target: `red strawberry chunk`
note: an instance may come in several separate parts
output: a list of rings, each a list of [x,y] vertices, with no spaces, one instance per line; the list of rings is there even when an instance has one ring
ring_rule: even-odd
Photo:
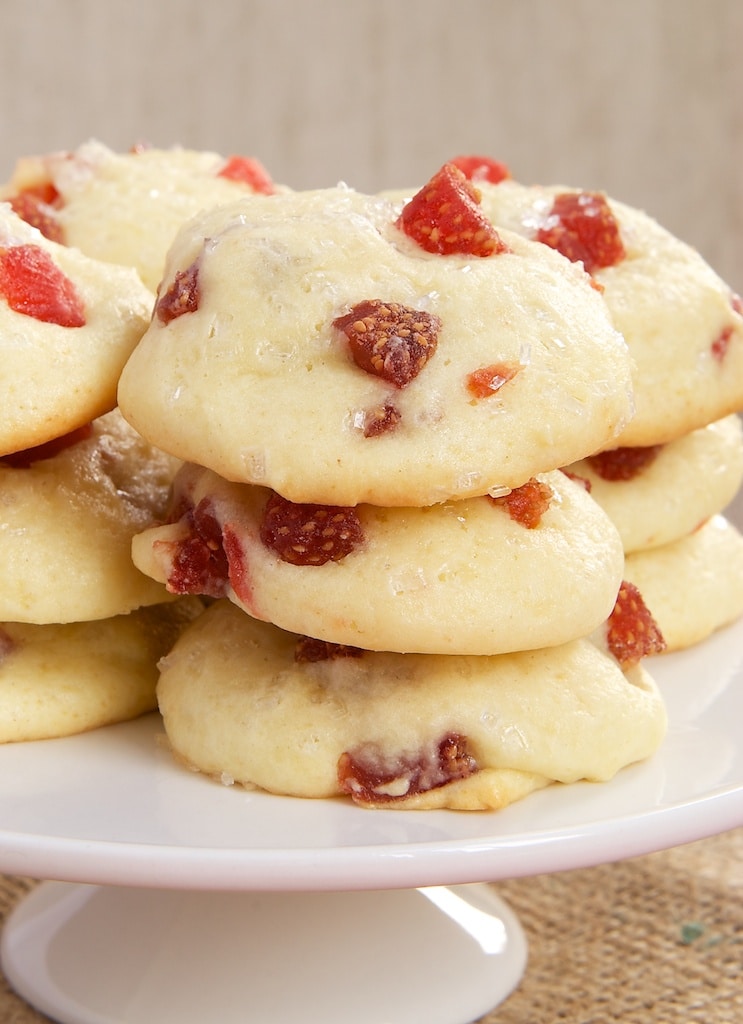
[[[712,343],[711,348],[711,352],[714,358],[720,363],[724,360],[733,336],[733,326],[727,326],[719,334]]]
[[[16,643],[10,635],[0,626],[0,663],[12,654],[16,648]]]
[[[260,527],[260,536],[264,545],[275,552],[282,561],[299,566],[320,566],[330,562],[339,562],[364,542],[362,525],[354,508],[290,502],[274,492],[266,503]]]
[[[211,501],[205,497],[198,505],[187,510],[181,520],[187,533],[176,545],[173,553],[171,570],[167,582],[167,589],[176,594],[197,594],[217,598],[225,596],[229,583],[229,562],[224,546],[222,529],[216,517]]]
[[[510,171],[506,164],[485,156],[470,155],[456,157],[449,162],[459,168],[469,180],[474,182],[485,181],[492,184],[496,184],[511,177]]]
[[[400,388],[406,387],[420,372],[436,351],[441,321],[437,316],[396,303],[387,303],[376,299],[359,302],[346,314],[333,320],[333,325],[346,335],[354,362],[363,370],[386,380]]]
[[[632,480],[641,473],[655,460],[662,449],[662,445],[641,447],[622,447],[598,453],[587,458],[587,462],[597,475],[603,479],[610,482]]]
[[[474,398],[481,399],[490,397],[500,390],[500,388],[514,378],[521,368],[520,364],[512,363],[498,363],[479,368],[468,375],[466,381],[467,389]]]
[[[10,206],[19,217],[41,232],[47,238],[58,243],[63,243],[63,233],[61,225],[55,214],[55,208],[59,202],[59,195],[54,186],[50,183],[23,190],[9,199]]]
[[[155,315],[164,325],[185,314],[198,311],[200,298],[199,281],[199,260],[197,259],[187,269],[177,271],[174,279],[170,286],[160,294],[155,306]]]
[[[249,185],[254,192],[270,195],[275,193],[274,183],[266,170],[257,159],[236,155],[230,157],[218,173],[218,176]]]
[[[298,663],[315,662],[345,658],[361,658],[365,652],[361,649],[353,646],[339,644],[306,636],[300,636],[297,641],[294,654],[294,660]]]
[[[27,244],[0,250],[0,295],[4,296],[9,306],[17,312],[44,322],[52,323],[64,327],[82,327],[86,322],[83,303],[73,283],[55,264],[49,254],[39,246]]]
[[[459,168],[450,163],[443,166],[431,179],[404,207],[396,225],[425,251],[445,255],[457,254],[479,257],[487,257],[509,250],[480,208],[480,194]]]
[[[605,197],[599,193],[579,192],[557,194],[546,222],[536,235],[537,240],[557,250],[573,262],[582,261],[586,270],[591,275],[595,270],[618,264],[626,255],[616,219]]]
[[[534,529],[540,525],[543,516],[550,506],[553,496],[553,492],[549,485],[532,477],[525,484],[511,490],[507,494],[488,498],[494,505],[505,507],[511,519],[528,529]]]
[[[636,586],[628,581],[622,581],[614,608],[608,620],[607,639],[609,650],[625,669],[637,663],[644,657],[661,652],[665,649],[666,643],[659,628]]]
[[[456,733],[448,733],[428,749],[415,752],[402,752],[397,755],[382,752],[376,744],[367,743],[350,752],[345,752],[340,756],[337,766],[337,775],[340,788],[356,802],[363,805],[385,804],[434,789],[476,773],[479,769],[476,759],[470,752],[466,737]]]

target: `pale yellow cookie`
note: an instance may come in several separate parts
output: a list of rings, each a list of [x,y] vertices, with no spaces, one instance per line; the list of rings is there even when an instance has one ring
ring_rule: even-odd
[[[148,530],[133,538],[133,559],[138,568],[175,591],[227,596],[248,613],[286,629],[334,642],[377,650],[447,654],[485,654],[556,645],[589,633],[611,613],[622,577],[623,552],[616,528],[583,488],[555,470],[534,485],[548,504],[532,528],[512,517],[507,506],[482,497],[421,508],[387,509],[369,505],[329,510],[292,505],[263,488],[226,482],[210,471],[190,465],[180,471],[175,483],[175,522]],[[535,498],[526,494],[527,511]]]
[[[12,622],[0,623],[0,743],[45,739],[70,735],[133,718],[156,708],[155,688],[158,676],[157,662],[172,646],[183,627],[203,610],[197,599],[185,599],[97,622],[38,625]]]
[[[162,276],[166,252],[178,228],[198,211],[230,201],[257,189],[273,190],[268,174],[254,161],[246,161],[242,169],[253,173],[241,178],[229,177],[229,161],[216,152],[176,148],[139,147],[124,153],[115,152],[97,140],[88,141],[73,151],[21,159],[2,193],[9,199],[25,189],[52,186],[57,194],[52,207],[46,211],[60,229],[64,242],[100,260],[136,268],[145,284],[155,292]]]
[[[625,577],[638,587],[662,633],[669,651],[683,649],[699,642],[743,614],[743,536],[725,517],[717,515],[692,534],[663,547],[631,554],[626,558]]]
[[[14,214],[8,205],[0,203],[0,455],[33,446],[69,432],[114,407],[120,370],[151,319],[153,297],[133,269],[113,266],[84,256],[80,251],[56,244]],[[63,324],[39,316],[52,316],[61,303]]]
[[[711,516],[724,510],[734,497],[743,481],[743,431],[739,417],[732,415],[657,448],[621,450],[582,460],[566,469],[589,482],[591,495],[604,509],[617,527],[626,553],[657,547],[679,539],[693,531]],[[606,479],[601,473],[612,475],[628,469],[634,459],[641,468],[626,479]],[[601,471],[603,460],[609,460],[606,468]]]
[[[94,421],[87,437],[53,455],[19,469],[0,458],[0,621],[57,623],[106,618],[170,599],[164,588],[135,568],[130,556],[131,536],[163,517],[170,485],[178,463],[149,445],[114,411]]]
[[[667,442],[743,408],[743,305],[696,250],[669,232],[647,214],[608,197],[607,202],[616,220],[625,254],[616,264],[595,269],[592,276],[601,286],[612,321],[625,338],[635,363],[633,378],[636,412],[616,441],[602,447],[650,445]],[[549,224],[555,195],[580,191],[560,186],[524,186],[510,179],[497,185],[478,181],[483,209],[494,223],[532,238]]]
[[[551,250],[511,234],[505,240],[513,251],[482,258],[428,254],[396,226],[399,208],[384,200],[341,188],[246,199],[195,218],[180,231],[171,250],[154,320],[122,374],[118,398],[124,414],[145,437],[184,460],[204,465],[228,479],[268,486],[294,501],[415,507],[519,485],[535,474],[575,460],[612,440],[631,413],[630,364],[624,341],[608,321],[605,305],[582,269]],[[365,338],[382,345],[371,354],[364,349]]]
[[[251,619],[228,602],[217,602],[188,628],[162,663],[157,696],[167,736],[177,756],[191,766],[216,777],[298,797],[334,797],[344,792],[363,802],[407,809],[441,807],[471,810],[499,808],[553,781],[608,780],[627,764],[650,756],[658,747],[666,730],[663,701],[648,674],[639,665],[625,675],[616,662],[585,639],[556,648],[491,657],[456,657],[357,652],[358,656],[318,656],[317,650],[295,636]]]

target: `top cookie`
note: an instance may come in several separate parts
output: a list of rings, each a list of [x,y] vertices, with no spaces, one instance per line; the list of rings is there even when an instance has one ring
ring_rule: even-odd
[[[206,213],[183,227],[171,248],[153,322],[123,372],[119,390],[120,408],[137,430],[161,448],[234,481],[267,485],[292,501],[350,505],[418,506],[520,486],[535,474],[562,466],[610,442],[631,413],[630,366],[625,343],[609,321],[604,303],[582,269],[546,247],[506,232],[489,255],[428,252],[397,224],[400,208],[383,199],[341,188],[250,198]]]
[[[0,203],[0,455],[36,446],[81,427],[114,407],[120,370],[151,319],[153,296],[132,268],[117,267],[88,258],[78,251],[51,241],[19,217],[5,204]]]
[[[561,187],[528,187],[508,179],[496,185],[478,181],[483,209],[495,224],[540,240],[583,262],[602,289],[614,325],[623,333],[635,363],[633,379],[637,411],[618,438],[604,446],[644,446],[665,443],[743,408],[743,305],[694,248],[682,242],[645,213],[602,195]]]
[[[147,286],[154,292],[161,280],[166,252],[179,226],[200,210],[231,201],[248,192],[270,193],[275,189],[269,176],[256,160],[239,157],[225,158],[217,153],[173,147],[168,149],[136,148],[126,153],[116,153],[98,141],[89,141],[72,152],[53,153],[43,157],[28,157],[20,160],[2,193],[25,216],[56,239],[104,261],[135,267]]]

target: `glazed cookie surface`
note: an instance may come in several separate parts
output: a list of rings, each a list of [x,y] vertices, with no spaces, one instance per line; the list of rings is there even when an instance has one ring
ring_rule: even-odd
[[[99,260],[136,268],[146,286],[154,292],[161,280],[167,250],[179,226],[203,209],[232,201],[244,193],[272,193],[274,186],[259,162],[245,158],[226,158],[217,153],[174,147],[170,148],[138,147],[126,153],[116,152],[94,139],[73,150],[20,160],[3,194],[43,223],[64,242]],[[34,196],[46,193],[51,202],[28,208]]]
[[[40,625],[12,622],[0,623],[0,743],[29,741],[70,735],[133,718],[156,708],[155,689],[158,677],[157,662],[172,646],[184,625],[201,612],[202,607],[194,598],[140,610],[130,614],[94,622]]]
[[[14,214],[8,205],[0,203],[0,455],[37,445],[64,434],[110,410],[116,403],[116,392],[120,370],[150,321],[153,297],[134,270],[105,264],[50,240]]]
[[[582,487],[557,470],[502,499],[480,497],[421,508],[341,507],[294,505],[263,488],[226,482],[210,471],[189,464],[176,477],[174,522],[142,532],[132,540],[133,559],[139,569],[178,592],[227,596],[249,614],[294,632],[365,649],[446,654],[482,654],[555,645],[587,634],[611,613],[622,577],[624,555],[616,528]]]
[[[687,648],[701,641],[743,614],[743,535],[724,517],[718,514],[690,535],[660,548],[637,552],[626,557],[625,577],[636,585],[661,630],[669,651]]]
[[[737,492],[743,480],[743,430],[738,415],[732,415],[661,446],[646,448],[623,448],[590,457],[568,467],[566,471],[588,481],[591,495],[607,513],[618,529],[626,553],[658,547],[676,540],[690,533],[711,516],[724,510]]]
[[[195,218],[180,231],[171,249],[153,321],[122,374],[118,397],[124,415],[145,437],[186,461],[205,465],[227,479],[269,486],[293,501],[349,505],[419,506],[521,485],[533,475],[573,461],[612,439],[631,413],[630,364],[624,341],[609,323],[604,304],[584,271],[551,250],[512,234],[502,240],[510,248],[485,256],[429,254],[395,224],[400,209],[384,200],[341,188],[246,199]]]
[[[155,521],[161,520],[166,506],[170,485],[179,463],[150,446],[113,410],[79,433],[81,438],[50,457],[37,458],[40,452],[29,451],[0,459],[0,621],[56,623],[105,618],[171,599],[163,587],[133,567],[130,551],[132,536]]]
[[[643,446],[663,443],[743,409],[743,304],[697,252],[643,212],[601,195],[562,187],[525,186],[511,180],[499,184],[479,183],[483,208],[494,223],[534,238],[542,238],[584,260],[602,291],[613,322],[624,335],[635,363],[633,374],[636,412],[616,441],[602,447]],[[593,233],[599,256],[593,265],[590,246],[580,241],[580,203],[585,203],[588,238]],[[561,217],[558,197],[568,196],[575,205]],[[606,254],[600,252],[608,235],[613,240]]]
[[[217,602],[188,628],[162,663],[157,697],[170,743],[178,758],[206,773],[277,793],[305,797],[351,796],[360,803],[407,809],[441,807],[473,810],[499,808],[552,781],[607,780],[628,763],[650,756],[659,746],[665,731],[665,711],[655,684],[639,665],[625,675],[615,661],[585,639],[553,649],[482,658],[359,652],[355,657],[331,651],[323,658],[303,639],[251,619],[228,602]]]

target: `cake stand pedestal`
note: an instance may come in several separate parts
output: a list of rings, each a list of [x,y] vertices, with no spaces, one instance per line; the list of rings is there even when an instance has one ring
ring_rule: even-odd
[[[293,1024],[307,1018],[333,1024],[468,1024],[505,999],[521,979],[527,959],[525,936],[511,910],[484,884],[388,891],[335,893],[230,893],[166,890],[45,882],[20,903],[5,926],[2,943],[2,966],[10,983],[31,1005],[61,1024],[201,1024],[212,1019],[220,1024]]]

